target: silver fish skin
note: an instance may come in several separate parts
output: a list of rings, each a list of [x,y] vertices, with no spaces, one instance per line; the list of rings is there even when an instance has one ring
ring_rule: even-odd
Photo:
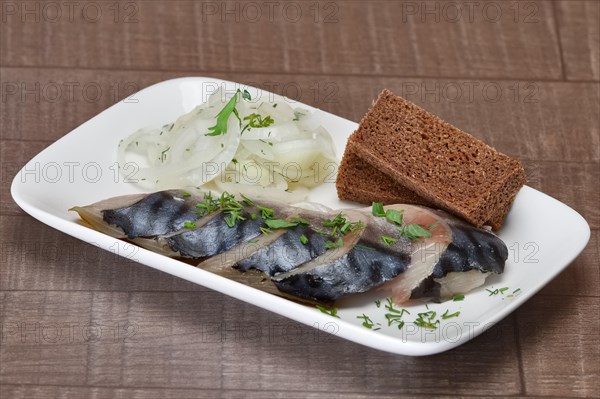
[[[428,228],[430,236],[414,241],[399,235],[398,226],[381,217],[373,217],[370,208],[326,212],[306,210],[268,201],[255,204],[250,201],[239,211],[239,220],[233,225],[227,221],[228,214],[223,208],[201,213],[198,205],[204,202],[206,193],[199,191],[166,190],[154,193],[112,198],[88,206],[72,208],[95,229],[115,237],[128,239],[146,248],[170,257],[186,258],[206,270],[271,293],[303,300],[330,303],[344,296],[377,288],[400,304],[415,296],[424,295],[445,299],[456,289],[475,286],[470,280],[474,276],[479,285],[489,273],[502,273],[508,250],[503,242],[491,232],[473,227],[445,213],[424,207],[401,204],[386,206],[385,211],[394,210],[402,213],[406,224],[416,224]],[[333,231],[323,227],[324,221],[332,219],[341,212],[348,221],[360,222],[361,227],[345,235],[332,237]],[[290,221],[298,217],[304,221],[288,228],[265,232],[266,222],[260,209],[270,207],[278,219]],[[342,245],[330,246],[338,238],[342,240]],[[395,238],[386,241],[383,236]]]

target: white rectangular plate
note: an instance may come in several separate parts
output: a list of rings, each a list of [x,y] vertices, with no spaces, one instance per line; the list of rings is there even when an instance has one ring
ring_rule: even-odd
[[[426,311],[425,303],[415,303],[405,308],[411,313],[403,318],[407,324],[401,329],[386,324],[384,302],[376,293],[345,299],[339,303],[339,318],[331,317],[314,308],[259,291],[178,261],[125,243],[79,224],[77,215],[67,210],[76,205],[85,205],[110,197],[143,191],[134,184],[128,183],[116,173],[115,153],[119,141],[141,127],[167,124],[205,100],[219,86],[232,93],[238,88],[247,88],[254,98],[268,96],[319,113],[322,125],[333,135],[340,158],[348,137],[357,127],[356,123],[296,102],[254,88],[212,78],[192,77],[165,81],[147,88],[116,104],[80,126],[54,143],[31,160],[15,177],[11,189],[14,200],[26,212],[46,224],[84,241],[135,260],[143,264],[215,290],[305,324],[370,347],[402,355],[426,355],[442,352],[462,344],[483,332],[526,301],[558,274],[583,250],[590,237],[589,226],[579,214],[564,204],[532,188],[524,187],[519,193],[503,227],[499,234],[509,249],[509,257],[504,274],[490,277],[486,286],[467,294],[463,301],[428,304],[428,308],[437,312],[438,317],[447,310],[451,313],[460,312],[459,317],[443,320],[436,330],[429,330],[413,325],[418,313]],[[346,208],[358,205],[338,200],[334,183],[326,183],[310,192],[309,200],[335,208]],[[357,316],[368,315],[379,330],[365,328]],[[491,295],[486,289],[494,290],[509,287],[502,293]],[[375,303],[378,298],[383,302],[379,308]]]

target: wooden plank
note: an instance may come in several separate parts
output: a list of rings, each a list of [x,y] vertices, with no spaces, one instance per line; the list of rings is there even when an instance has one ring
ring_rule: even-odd
[[[218,389],[262,392],[345,392],[359,394],[443,394],[449,392],[473,395],[516,394],[521,391],[513,319],[509,317],[473,341],[445,354],[424,358],[402,357],[370,349],[324,333],[214,292],[163,293],[33,292],[4,292],[5,311],[1,321],[7,332],[1,349],[0,383],[70,386],[97,386],[127,388]],[[48,338],[52,324],[60,326],[70,322],[74,337],[70,343],[64,332],[55,342]],[[27,326],[29,332],[23,340],[18,329],[19,323]],[[33,329],[36,322],[40,333],[36,343]],[[114,336],[115,326],[119,327],[120,335]]]
[[[523,159],[600,162],[600,134],[597,111],[600,106],[600,84],[477,80],[422,79],[367,77],[324,75],[320,76],[300,75],[217,74],[216,77],[233,80],[271,90],[352,120],[359,121],[380,91],[386,87],[437,114],[456,126],[477,136],[504,152]],[[129,95],[134,88],[140,89],[158,81],[183,76],[179,73],[81,70],[70,71],[68,80],[61,69],[26,69],[2,68],[3,84],[9,83],[16,94],[7,94],[6,104],[0,110],[0,139],[55,140],[101,111],[116,101]],[[72,97],[65,92],[56,100],[50,94],[50,88],[76,84],[80,87],[100,87],[98,101],[89,101],[90,97],[75,89]],[[33,88],[34,94],[29,94],[21,87]]]
[[[558,295],[572,295],[596,297],[600,296],[600,271],[598,267],[598,260],[600,257],[599,230],[592,230],[590,240],[587,246],[580,256],[575,259],[572,264],[545,287],[542,292],[543,294]]]
[[[581,163],[541,161],[525,161],[524,166],[528,180],[527,184],[547,194],[572,207],[584,217],[592,229],[600,228],[600,210],[597,206],[600,202],[600,163],[596,162],[590,163]]]
[[[87,386],[75,387],[70,386],[30,385],[5,385],[0,388],[0,392],[8,398],[23,399],[35,397],[40,399],[51,398],[77,399],[91,397],[98,399],[196,399],[200,397],[204,398],[243,399],[264,399],[266,394],[264,391],[238,390],[227,390],[161,388],[114,388]],[[393,394],[373,394],[325,392],[298,392],[282,391],[268,391],[268,398],[281,399],[295,398],[314,399],[322,398],[326,394],[328,398],[353,399],[367,399],[371,398],[384,399],[398,398]],[[424,398],[420,395],[402,395],[406,399]],[[440,399],[456,398],[456,396],[435,396]],[[462,398],[470,397],[482,399],[481,396],[461,396]]]
[[[600,80],[600,4],[596,1],[557,1],[555,5],[562,52],[565,65],[567,79],[574,80]]]
[[[43,224],[28,216],[0,216],[0,224],[2,235],[0,258],[0,290],[74,290],[87,291],[91,290],[112,291],[182,291],[202,291],[207,290],[202,287],[138,264],[134,261],[135,253],[132,258],[124,258],[64,234]]]
[[[561,75],[560,57],[551,2],[533,1],[523,4],[504,2],[459,3],[450,1],[404,2],[375,1],[364,4],[358,1],[295,2],[292,6],[242,1],[222,2],[180,1],[144,1],[120,3],[83,2],[73,7],[73,14],[65,4],[47,8],[41,3],[17,2],[4,12],[3,34],[0,38],[0,60],[4,66],[51,66],[114,69],[192,71],[197,74],[208,71],[235,72],[344,74],[414,76],[504,77],[530,79],[558,79]]]
[[[526,391],[528,395],[564,397],[598,397],[600,393],[600,382],[597,377],[600,373],[600,340],[598,315],[600,311],[598,299],[569,296],[552,296],[538,295],[517,311],[518,330]]]

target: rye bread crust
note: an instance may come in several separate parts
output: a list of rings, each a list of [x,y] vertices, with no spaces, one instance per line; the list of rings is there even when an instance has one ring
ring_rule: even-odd
[[[385,89],[361,121],[357,130],[350,136],[336,183],[339,197],[365,203],[374,201],[414,203],[439,207],[457,215],[477,226],[490,225],[495,230],[499,229],[516,194],[525,182],[525,173],[519,161],[511,158],[410,102]]]

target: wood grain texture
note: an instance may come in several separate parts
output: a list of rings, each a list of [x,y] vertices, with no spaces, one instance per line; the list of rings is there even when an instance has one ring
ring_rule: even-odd
[[[596,1],[558,1],[555,5],[557,12],[557,20],[560,31],[560,38],[567,79],[572,80],[600,80],[600,3]]]
[[[3,293],[4,311],[1,320],[6,336],[1,349],[0,382],[15,384],[87,385],[124,388],[133,387],[220,389],[277,392],[284,382],[288,392],[314,391],[319,392],[437,394],[449,391],[474,395],[492,395],[500,389],[508,395],[521,392],[519,375],[513,318],[508,318],[468,344],[447,353],[426,358],[403,357],[372,350],[299,324],[214,292],[162,293],[137,292],[35,292],[22,291]]]
[[[525,377],[525,392],[532,395],[568,397],[598,397],[600,393],[600,382],[597,377],[600,373],[600,348],[598,344],[600,324],[597,316],[600,312],[598,299],[572,296],[564,296],[558,301],[543,295],[539,295],[528,302],[516,313],[518,322],[519,340],[522,348],[528,348],[522,353],[523,370]]]
[[[522,159],[600,162],[600,134],[597,111],[600,107],[600,83],[568,83],[526,82],[515,80],[474,80],[393,78],[322,75],[290,75],[228,74],[218,73],[215,77],[236,81],[273,91],[355,121],[360,119],[383,88],[387,88],[427,109],[460,128],[475,135],[502,151]],[[72,70],[67,80],[63,69],[26,69],[2,68],[2,82],[18,88],[16,94],[5,94],[6,101],[1,110],[1,139],[55,140],[117,101],[130,95],[133,89],[138,90],[160,81],[185,75],[185,73],[88,70]],[[57,85],[63,88],[62,94],[56,101],[50,92]],[[92,95],[92,87],[98,87],[99,96]],[[74,87],[72,97],[68,93],[68,84]],[[35,91],[31,95],[21,86]],[[89,87],[89,94],[85,94],[84,87]]]
[[[91,291],[200,291],[207,290],[202,287],[135,263],[135,252],[130,259],[126,259],[83,242],[40,223],[29,216],[0,216],[0,224],[3,234],[0,256],[0,290],[43,290],[60,291],[64,290]]]
[[[6,15],[0,45],[1,64],[7,66],[47,66],[185,71],[329,73],[372,75],[494,77],[558,79],[561,75],[560,57],[551,4],[545,1],[529,2],[526,7],[504,2],[477,2],[476,6],[453,6],[451,2],[438,1],[422,2],[370,2],[366,7],[358,1],[295,2],[292,7],[277,2],[271,13],[262,2],[238,1],[201,2],[175,0],[122,2],[118,16],[113,3],[102,3],[83,12],[86,2],[81,2],[77,13],[70,19],[67,15],[53,23],[53,16],[41,10],[29,14],[18,11]],[[28,8],[35,11],[35,1]]]
[[[92,397],[98,399],[195,399],[200,398],[247,399],[265,399],[265,391],[239,390],[180,389],[162,388],[117,388],[95,387],[69,387],[29,385],[6,385],[0,387],[0,392],[6,396],[15,399],[38,398],[43,399],[50,398],[79,399],[85,397]],[[293,399],[297,398],[312,399],[319,399],[325,395],[332,399],[368,399],[372,398],[383,399],[395,399],[399,395],[389,394],[378,394],[370,393],[366,394],[327,392],[301,392],[279,391],[269,391],[267,397],[277,399]],[[426,397],[422,395],[401,395],[406,399],[420,399]],[[454,398],[456,396],[436,395],[438,399]],[[488,396],[462,396],[460,397],[483,399]]]
[[[317,398],[537,397],[542,398],[599,397],[600,249],[600,81],[598,1],[474,2],[471,15],[466,1],[301,1],[289,6],[277,3],[270,18],[265,2],[239,1],[137,0],[116,2],[81,1],[71,19],[65,2],[1,1],[0,8],[0,398],[169,398],[206,397],[229,398]],[[10,181],[32,156],[112,104],[145,87],[167,79],[191,75],[216,77],[264,88],[358,122],[380,90],[386,87],[524,162],[530,184],[579,211],[592,227],[592,238],[580,257],[536,296],[483,335],[447,353],[423,358],[401,357],[362,347],[103,251],[42,225],[19,209],[10,198]],[[62,19],[54,22],[56,6],[61,7]]]

